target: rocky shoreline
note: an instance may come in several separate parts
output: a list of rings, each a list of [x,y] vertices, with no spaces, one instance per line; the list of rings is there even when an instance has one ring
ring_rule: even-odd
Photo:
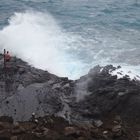
[[[111,65],[103,67],[97,66],[90,70],[88,74],[77,80],[70,80],[66,77],[59,77],[48,72],[32,67],[20,59],[13,57],[11,62],[9,63],[9,67],[6,73],[3,69],[3,64],[2,55],[0,55],[0,116],[6,116],[0,118],[0,139],[5,140],[28,140],[43,140],[48,139],[57,140],[61,140],[65,139],[70,140],[115,140],[139,140],[140,138],[140,83],[138,75],[134,76],[133,78],[123,72],[119,71],[120,67],[115,68]],[[31,120],[33,112],[36,118]]]

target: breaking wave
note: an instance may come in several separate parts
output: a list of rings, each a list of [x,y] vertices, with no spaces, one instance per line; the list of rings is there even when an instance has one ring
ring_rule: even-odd
[[[44,13],[31,11],[27,11],[22,13],[15,13],[9,20],[9,25],[4,27],[0,32],[0,46],[1,50],[5,48],[9,50],[12,54],[26,61],[30,64],[34,66],[48,71],[59,76],[65,76],[71,79],[76,79],[85,74],[89,71],[89,69],[98,64],[102,65],[112,64],[116,66],[119,65],[124,66],[127,71],[132,70],[139,75],[140,68],[139,63],[139,59],[135,57],[135,52],[136,54],[135,47],[132,51],[132,46],[129,45],[129,41],[125,41],[121,39],[116,37],[113,33],[106,33],[105,30],[97,30],[94,28],[92,29],[94,36],[90,36],[92,37],[88,39],[87,35],[83,36],[78,34],[74,34],[69,32],[66,32],[49,13]],[[134,59],[129,59],[130,55],[129,55],[128,51],[133,55]],[[127,49],[123,48],[127,45]],[[137,63],[134,65],[132,64]]]
[[[4,29],[0,31],[0,46],[2,49],[5,48],[9,50],[12,54],[28,62],[32,65],[38,68],[40,68],[46,70],[59,76],[66,76],[72,79],[78,78],[81,74],[81,70],[84,65],[80,60],[76,59],[76,57],[72,56],[68,51],[71,46],[76,39],[72,35],[65,33],[51,15],[45,13],[45,14],[39,12],[27,11],[29,12],[21,13],[15,13],[9,20],[9,25],[3,28]]]

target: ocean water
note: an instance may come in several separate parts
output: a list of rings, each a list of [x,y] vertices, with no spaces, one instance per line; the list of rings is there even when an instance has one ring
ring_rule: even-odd
[[[136,74],[140,75],[140,0],[70,0],[0,0],[0,52],[5,48],[10,51],[12,55],[16,55],[34,66],[48,71],[60,76],[67,76],[71,79],[76,79],[85,74],[93,67],[98,64],[103,66],[108,64],[119,65],[123,66],[126,70],[135,72]]]

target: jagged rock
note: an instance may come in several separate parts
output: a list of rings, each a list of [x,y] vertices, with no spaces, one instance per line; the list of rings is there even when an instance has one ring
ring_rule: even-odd
[[[108,134],[108,131],[103,131],[103,134]]]
[[[58,84],[54,84],[52,88],[53,89],[60,89],[61,87],[60,83],[56,83]]]
[[[86,85],[86,93],[90,92],[90,94],[85,94],[84,98],[78,102],[71,105],[73,109],[79,116],[84,115],[81,117],[88,118],[88,120],[100,119],[108,115],[109,114],[114,112],[120,115],[122,119],[128,120],[129,118],[129,120],[133,119],[134,121],[137,120],[138,116],[140,116],[139,108],[140,104],[140,85],[139,81],[132,81],[128,78],[125,77],[120,79],[117,79],[117,77],[110,74],[110,71],[115,69],[113,66],[101,67],[98,66],[91,70],[88,75],[86,75],[80,78],[81,79],[75,82],[84,81],[84,83],[88,83],[88,85]],[[128,93],[122,96],[118,96],[119,91],[120,92],[123,92]],[[84,113],[86,109],[87,111],[88,109],[88,113]],[[79,92],[79,97],[81,94],[81,92]]]
[[[99,129],[98,127],[94,126],[90,128],[89,127],[88,131],[94,134],[97,133],[98,133]]]
[[[99,127],[103,125],[103,122],[100,120],[94,120],[94,125],[97,127]]]
[[[23,74],[27,71],[25,69],[27,68],[21,67],[19,69],[19,74]]]
[[[43,128],[43,134],[44,136],[48,135],[49,131],[49,129],[45,128]]]
[[[42,134],[43,133],[37,133],[36,131],[35,135],[36,137],[41,138]]]
[[[35,119],[34,122],[38,124],[39,120],[38,122],[38,119]]]
[[[49,85],[54,84],[55,81],[54,80],[50,80],[47,82]]]
[[[14,129],[18,129],[19,127],[19,123],[17,122],[15,122],[13,123]]]
[[[25,88],[24,87],[22,84],[21,84],[20,83],[17,89],[19,91]]]
[[[25,133],[26,132],[25,127],[24,129],[21,125],[20,128],[21,132]]]
[[[121,96],[125,95],[127,93],[123,92],[119,92],[118,95]]]
[[[118,115],[117,116],[116,115],[114,119],[117,123],[121,123],[122,121],[120,116]]]
[[[62,87],[63,89],[68,88],[70,88],[70,84],[68,83],[66,84]]]
[[[121,131],[121,127],[122,129],[121,125],[117,125],[112,128],[112,132],[118,133],[117,132]]]
[[[73,127],[66,127],[64,131],[66,132],[64,132],[66,136],[74,135],[78,135],[79,132],[78,132],[77,128]]]
[[[95,125],[94,127],[91,123],[88,123],[84,124],[79,124],[78,126],[83,129],[88,131],[92,129],[95,129]]]
[[[64,77],[65,78],[58,77],[46,71],[34,68],[30,66],[26,63],[18,58],[13,58],[17,61],[13,61],[12,64],[13,64],[8,72],[8,77],[4,81],[4,75],[3,66],[0,65],[0,115],[3,116],[4,115],[13,117],[14,121],[25,121],[29,120],[32,116],[32,112],[34,112],[38,118],[47,115],[61,116],[68,120],[70,123],[79,124],[91,124],[94,122],[97,127],[97,131],[101,127],[99,126],[103,126],[101,121],[95,121],[96,120],[105,120],[109,115],[114,114],[118,114],[122,120],[115,119],[111,120],[118,122],[115,124],[120,125],[124,121],[127,123],[132,122],[132,124],[140,124],[140,83],[137,79],[131,80],[129,76],[125,76],[119,79],[116,75],[111,74],[114,70],[119,69],[110,65],[103,67],[97,66],[89,71],[87,75],[83,76],[79,79],[74,81]],[[49,121],[47,120],[45,124],[47,125]],[[98,132],[93,132],[93,134],[100,133]],[[55,124],[51,122],[52,126]],[[114,129],[111,131],[118,131]],[[7,121],[6,117],[3,118]],[[38,125],[41,123],[39,121]]]

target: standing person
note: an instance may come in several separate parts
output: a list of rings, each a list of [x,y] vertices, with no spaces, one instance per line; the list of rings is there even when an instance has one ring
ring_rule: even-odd
[[[4,58],[4,70],[6,67],[6,59],[5,61],[6,50],[4,48],[4,56],[3,54]]]
[[[4,51],[4,69],[6,70],[9,66],[8,62],[9,63],[11,59],[10,53],[9,55],[9,51],[6,52],[5,48]]]
[[[9,55],[9,51],[6,52],[5,48],[4,51],[4,69],[6,66],[6,62],[9,62],[11,58],[10,53]]]
[[[5,61],[8,62],[10,61],[11,57],[9,53],[9,51],[7,51],[7,53],[5,55]]]
[[[11,57],[8,50],[7,53],[5,49],[4,50],[4,75],[5,79],[4,77],[5,81],[5,91],[8,92],[9,92],[11,88],[10,87],[11,83],[10,85],[11,81],[11,78],[10,73],[11,75],[10,68],[10,63]]]

